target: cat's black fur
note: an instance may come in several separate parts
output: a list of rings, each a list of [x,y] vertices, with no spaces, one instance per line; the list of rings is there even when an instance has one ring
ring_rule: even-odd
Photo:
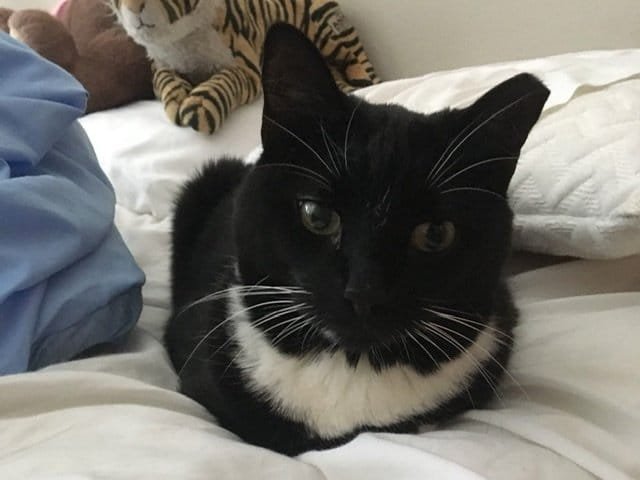
[[[265,108],[262,132],[264,152],[255,166],[243,165],[239,160],[225,159],[209,165],[185,186],[177,202],[173,231],[172,285],[173,313],[165,337],[172,361],[180,374],[182,391],[207,407],[223,425],[247,441],[289,454],[338,445],[362,431],[412,432],[422,423],[440,423],[465,410],[487,404],[508,360],[517,313],[501,275],[509,248],[512,214],[504,197],[521,148],[548,95],[548,90],[532,75],[522,74],[498,86],[468,108],[422,116],[395,105],[373,105],[340,93],[314,47],[296,32],[279,25],[268,35],[263,69]],[[438,365],[461,356],[491,317],[500,342],[493,359],[486,362],[465,388],[448,401],[409,418],[400,418],[384,426],[358,425],[339,437],[326,438],[271,404],[268,395],[251,391],[235,359],[239,348],[232,333],[232,316],[226,294],[208,297],[233,285],[302,287],[309,293],[291,292],[288,297],[309,307],[317,316],[309,326],[285,335],[292,324],[277,324],[300,314],[291,312],[257,327],[285,354],[300,357],[325,351],[344,352],[353,368],[365,358],[379,371],[398,365],[408,365],[425,376],[438,369]],[[331,237],[313,234],[301,222],[300,203],[310,198],[337,211],[343,224],[339,233]],[[441,253],[426,253],[409,244],[416,225],[449,222],[456,227],[455,243]],[[275,309],[258,303],[284,298],[282,292],[266,296],[244,295],[249,320],[255,324]],[[410,342],[406,333],[416,330],[416,322],[431,323],[450,336],[423,332],[431,341]],[[435,181],[438,160],[447,158],[445,173]],[[445,315],[426,312],[422,307],[432,308]],[[324,335],[312,325],[333,333]]]

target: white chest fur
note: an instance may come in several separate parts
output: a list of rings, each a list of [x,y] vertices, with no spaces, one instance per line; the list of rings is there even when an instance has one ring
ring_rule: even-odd
[[[189,72],[188,78],[192,83],[197,84],[207,80],[211,75],[232,63],[233,59],[232,53],[222,37],[212,26],[206,26],[191,33],[177,41],[164,44],[151,45],[147,44],[147,50],[149,55],[159,67],[171,69],[183,74]]]
[[[283,354],[273,347],[260,330],[255,328],[242,311],[243,307],[241,297],[232,294],[230,304],[235,320],[233,328],[240,350],[234,363],[244,372],[245,378],[252,390],[267,397],[272,404],[288,417],[304,423],[313,431],[325,438],[334,438],[348,433],[361,425],[386,426],[433,409],[465,390],[472,376],[477,373],[480,364],[490,359],[499,344],[487,329],[480,333],[475,342],[467,351],[431,374],[421,375],[409,366],[397,366],[377,372],[367,360],[361,360],[356,367],[351,367],[343,353],[327,353],[312,357],[300,358]]]

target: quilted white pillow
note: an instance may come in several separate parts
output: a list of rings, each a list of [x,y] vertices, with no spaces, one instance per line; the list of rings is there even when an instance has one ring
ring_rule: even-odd
[[[620,257],[640,252],[640,79],[633,79],[584,93],[560,108],[547,112],[532,133],[524,149],[521,161],[510,186],[510,199],[515,213],[515,244],[529,250],[594,258]]]
[[[545,253],[593,258],[614,258],[640,253],[640,54],[639,50],[586,52],[532,60],[474,67],[380,84],[359,92],[372,102],[393,102],[421,112],[432,112],[443,108],[467,106],[487,90],[511,76],[524,71],[532,72],[541,78],[552,92],[539,123],[534,128],[525,146],[509,192],[515,214],[515,248]],[[149,255],[139,229],[167,233],[173,196],[188,175],[206,160],[227,153],[244,156],[258,144],[262,102],[257,102],[234,113],[219,132],[209,138],[171,125],[165,118],[159,102],[143,102],[122,108],[89,115],[82,122],[92,141],[102,165],[114,184],[118,199],[120,228],[138,259]],[[149,258],[150,265],[166,270],[159,251],[157,258]]]

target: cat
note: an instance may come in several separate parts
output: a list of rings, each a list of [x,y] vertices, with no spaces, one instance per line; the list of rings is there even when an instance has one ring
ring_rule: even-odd
[[[505,196],[524,141],[538,118],[550,91],[535,77],[525,72],[499,84],[469,107],[424,115],[393,105],[375,105],[339,91],[316,48],[295,29],[278,24],[268,33],[263,64],[264,107],[262,129],[263,152],[254,166],[229,157],[210,163],[184,186],[176,202],[172,242],[172,313],[164,339],[180,380],[182,392],[204,405],[224,427],[250,443],[289,455],[341,445],[364,431],[414,432],[423,424],[440,424],[469,409],[485,406],[494,396],[513,347],[512,333],[518,314],[501,271],[509,251],[513,217]]]

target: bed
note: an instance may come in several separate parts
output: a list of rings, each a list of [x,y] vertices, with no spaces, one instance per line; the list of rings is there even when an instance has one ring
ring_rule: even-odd
[[[482,55],[464,58],[459,65],[479,63],[483,65],[436,72],[429,66],[417,75],[414,61],[393,65],[386,78],[399,78],[357,92],[372,102],[395,102],[423,112],[467,104],[491,86],[521,70],[537,74],[553,91],[542,117],[528,141],[509,191],[515,213],[514,253],[507,269],[521,314],[510,373],[489,408],[467,412],[446,427],[414,435],[364,434],[338,449],[310,452],[293,459],[248,445],[220,427],[202,407],[176,391],[179,382],[162,345],[163,326],[169,312],[169,236],[173,196],[183,181],[205,161],[223,154],[239,155],[251,162],[259,145],[260,101],[237,110],[217,134],[207,137],[169,125],[158,102],[148,101],[86,116],[80,120],[116,193],[116,226],[146,277],[141,318],[130,336],[122,343],[97,347],[82,358],[29,373],[0,377],[0,479],[53,478],[76,479],[237,479],[260,478],[293,479],[572,479],[640,479],[640,199],[640,50],[632,48],[621,26],[608,50],[595,50],[585,43],[583,52],[548,56],[551,51],[532,51],[533,60],[514,60],[505,49],[494,56],[503,62],[486,64]],[[358,22],[358,1],[344,1],[347,12]],[[363,27],[365,42],[375,43],[374,29]],[[373,49],[375,60],[385,63],[380,50]],[[619,12],[632,5],[619,1]]]

